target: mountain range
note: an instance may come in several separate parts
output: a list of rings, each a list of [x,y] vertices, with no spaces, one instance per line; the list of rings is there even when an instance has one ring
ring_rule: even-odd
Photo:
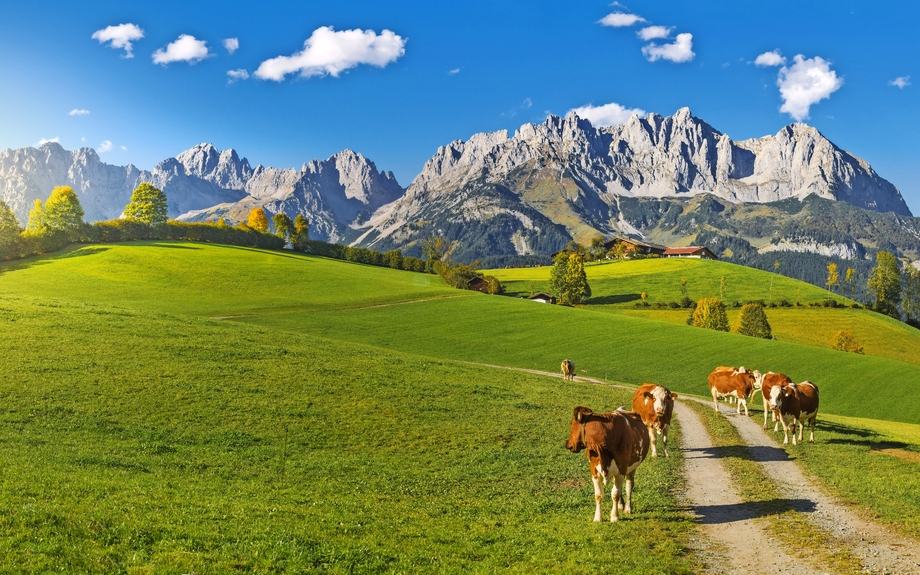
[[[684,108],[669,117],[652,114],[616,126],[596,128],[573,113],[564,117],[550,116],[542,124],[525,124],[512,135],[505,131],[478,134],[440,147],[406,189],[360,154],[347,149],[324,160],[311,160],[297,170],[252,166],[232,149],[222,151],[204,143],[157,164],[151,171],[105,164],[90,147],[71,152],[54,143],[0,153],[0,196],[24,223],[34,199],[45,199],[55,185],[71,185],[78,193],[89,221],[119,217],[136,184],[147,180],[167,193],[169,216],[186,221],[245,221],[252,208],[261,207],[269,214],[305,215],[310,222],[311,237],[383,250],[398,248],[418,256],[422,239],[439,234],[457,242],[456,259],[496,264],[544,260],[573,239],[585,244],[598,234],[630,236],[671,245],[705,244],[722,257],[764,266],[778,254],[804,254],[864,262],[882,248],[913,259],[920,257],[920,222],[912,215],[897,188],[877,174],[867,162],[835,146],[813,127],[800,123],[788,125],[774,135],[735,142]]]

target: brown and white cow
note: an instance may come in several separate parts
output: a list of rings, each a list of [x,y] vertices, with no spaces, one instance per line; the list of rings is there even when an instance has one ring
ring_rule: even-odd
[[[778,430],[779,421],[775,413],[770,406],[770,399],[773,387],[781,386],[793,383],[791,379],[784,374],[771,372],[763,374],[756,370],[754,371],[755,381],[754,385],[755,391],[759,389],[761,392],[763,401],[764,417],[763,429],[766,429],[768,414],[773,414],[774,428],[774,432]]]
[[[569,438],[564,446],[575,454],[585,448],[589,462],[594,486],[596,506],[594,521],[600,521],[603,496],[601,481],[606,485],[608,479],[613,478],[611,493],[612,506],[610,521],[618,521],[618,511],[620,506],[627,515],[632,511],[631,500],[635,471],[644,460],[649,450],[648,429],[638,414],[621,410],[609,413],[597,414],[588,408],[580,406],[574,409]]]
[[[777,410],[784,430],[784,445],[789,443],[788,430],[792,426],[792,439],[793,445],[797,445],[795,434],[797,424],[799,428],[799,441],[802,441],[805,422],[810,422],[810,437],[809,442],[814,442],[814,433],[819,403],[817,386],[808,380],[799,384],[792,383],[782,386],[776,386],[771,390],[770,401],[771,407]]]
[[[674,401],[677,397],[677,393],[672,393],[663,386],[649,383],[645,383],[636,389],[632,404],[632,410],[639,414],[648,429],[652,457],[657,457],[656,438],[656,432],[662,436],[664,456],[669,457],[667,446],[668,434],[673,411]]]
[[[708,380],[714,404],[714,409],[718,412],[718,401],[719,397],[732,396],[738,399],[738,403],[736,412],[740,414],[741,407],[744,407],[745,415],[749,415],[747,401],[753,390],[754,377],[753,373],[743,367],[729,371],[721,366],[709,375]]]
[[[564,359],[561,364],[561,369],[564,379],[570,381],[574,381],[575,371],[575,366],[573,362],[568,359]]]

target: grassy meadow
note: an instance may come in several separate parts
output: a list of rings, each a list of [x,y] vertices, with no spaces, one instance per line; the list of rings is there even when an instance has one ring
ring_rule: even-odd
[[[645,462],[637,474],[636,513],[618,525],[592,525],[593,495],[585,456],[562,448],[575,404],[606,411],[630,403],[630,392],[462,363],[471,362],[556,371],[562,357],[574,359],[579,374],[625,383],[659,382],[682,394],[707,395],[706,375],[718,363],[770,369],[817,382],[823,395],[816,444],[795,452],[827,485],[907,530],[916,530],[903,514],[915,512],[912,454],[920,454],[920,366],[910,354],[919,341],[914,333],[865,310],[768,309],[778,335],[799,316],[826,331],[836,319],[867,327],[866,356],[825,349],[806,337],[768,341],[689,327],[656,310],[635,314],[631,300],[617,300],[647,285],[672,286],[678,300],[680,277],[688,277],[689,295],[732,271],[727,284],[758,285],[741,266],[681,259],[669,279],[658,278],[651,260],[587,268],[598,304],[574,309],[451,289],[438,277],[290,253],[192,243],[140,242],[72,248],[59,254],[0,264],[0,399],[0,457],[5,464],[0,491],[0,572],[174,573],[279,572],[560,572],[614,564],[621,573],[690,573],[698,568],[687,549],[695,530],[680,504],[680,455]],[[859,488],[867,466],[882,469],[897,484],[882,498]],[[529,284],[548,267],[496,271],[513,290]],[[826,292],[778,276],[774,291],[822,300]],[[866,401],[865,389],[888,389]],[[878,449],[890,444],[908,459]],[[612,270],[624,277],[593,277]]]
[[[4,383],[0,390],[0,457],[5,464],[0,482],[0,572],[138,573],[415,572],[564,572],[616,564],[623,573],[689,573],[694,569],[686,550],[692,523],[677,503],[680,456],[649,461],[637,472],[636,512],[617,525],[592,525],[594,502],[585,456],[564,450],[573,406],[584,403],[602,411],[629,401],[629,392],[500,370],[491,370],[235,323],[46,298],[0,295],[0,350]]]

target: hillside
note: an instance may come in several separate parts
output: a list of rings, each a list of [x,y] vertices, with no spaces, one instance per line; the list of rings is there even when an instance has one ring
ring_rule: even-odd
[[[887,394],[867,406],[858,399],[860,389],[896,381],[920,381],[920,366],[883,357],[862,356],[788,342],[761,340],[617,314],[601,306],[578,309],[542,305],[515,298],[490,296],[448,289],[439,278],[306,256],[199,244],[141,243],[80,248],[57,256],[4,265],[0,280],[1,293],[26,296],[40,292],[48,297],[169,313],[226,318],[267,328],[277,333],[301,333],[432,357],[556,371],[560,357],[574,358],[581,374],[625,382],[657,381],[683,393],[706,394],[706,376],[715,364],[740,365],[783,372],[798,380],[820,381],[826,391],[824,405],[828,413],[919,423],[920,396]]]

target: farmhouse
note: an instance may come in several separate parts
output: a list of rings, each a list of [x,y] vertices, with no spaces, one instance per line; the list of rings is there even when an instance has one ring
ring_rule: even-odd
[[[696,258],[718,260],[717,256],[705,246],[673,247],[669,247],[661,245],[623,237],[616,237],[604,243],[604,248],[608,252],[615,247],[617,243],[621,243],[625,245],[625,252],[627,256],[642,255],[656,255],[660,257],[691,257]]]
[[[705,246],[690,246],[688,247],[667,247],[661,255],[661,257],[686,257],[708,259],[716,260],[719,258]]]
[[[529,296],[529,300],[543,303],[556,304],[556,297],[550,294],[543,292],[539,292]]]

